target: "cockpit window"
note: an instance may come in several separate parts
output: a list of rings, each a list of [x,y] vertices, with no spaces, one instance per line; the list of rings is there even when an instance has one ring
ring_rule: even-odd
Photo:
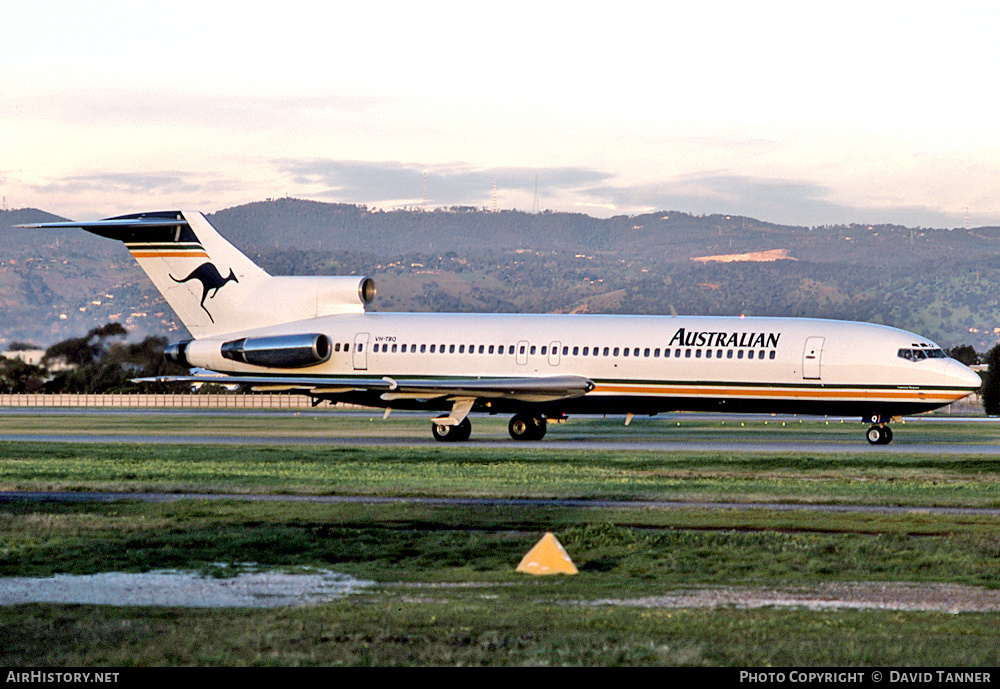
[[[918,361],[930,358],[947,358],[945,352],[939,348],[902,348],[898,350],[898,357],[911,361]]]

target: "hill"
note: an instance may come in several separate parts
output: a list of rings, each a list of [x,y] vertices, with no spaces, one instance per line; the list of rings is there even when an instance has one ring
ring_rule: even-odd
[[[273,274],[370,274],[380,285],[376,309],[486,311],[740,314],[825,317],[881,322],[923,333],[946,346],[968,343],[983,352],[1000,337],[1000,228],[940,229],[855,224],[806,228],[776,225],[749,218],[722,215],[698,216],[672,211],[604,219],[569,213],[488,212],[464,207],[429,211],[373,211],[361,206],[280,198],[221,210],[208,216],[221,232]],[[0,347],[12,341],[53,342],[115,319],[141,337],[150,333],[183,338],[184,330],[121,245],[78,231],[46,232],[11,229],[12,224],[58,219],[39,210],[0,212],[0,323]]]

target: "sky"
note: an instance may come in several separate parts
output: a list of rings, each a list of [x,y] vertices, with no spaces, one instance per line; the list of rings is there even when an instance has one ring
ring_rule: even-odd
[[[1000,225],[1000,40],[1000,2],[786,1],[500,2],[213,2],[80,2],[0,0],[0,190],[5,208],[35,207],[80,221],[145,210],[189,209],[210,212],[245,203],[286,196],[378,208],[468,206],[576,212],[602,217],[669,210],[740,215],[783,224],[896,223],[918,228]]]

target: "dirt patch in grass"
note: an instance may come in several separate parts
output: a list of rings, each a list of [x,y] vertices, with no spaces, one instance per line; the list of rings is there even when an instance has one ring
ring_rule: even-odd
[[[686,589],[665,595],[625,599],[603,599],[578,603],[582,605],[611,605],[646,608],[705,608],[728,607],[735,608],[790,607],[817,610],[844,609],[915,611],[930,611],[951,613],[1000,611],[1000,591],[960,585],[937,584],[883,583],[831,583],[805,587],[709,587]]]

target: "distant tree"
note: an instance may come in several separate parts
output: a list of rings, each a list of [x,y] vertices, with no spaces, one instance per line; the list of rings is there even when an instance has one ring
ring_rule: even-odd
[[[11,352],[24,351],[29,351],[43,349],[43,348],[32,343],[16,341],[10,344],[7,351]]]
[[[980,363],[980,356],[971,345],[957,345],[946,351],[948,355],[967,366],[971,366]]]
[[[162,354],[167,343],[165,338],[151,336],[136,344],[120,341],[128,332],[116,322],[92,330],[84,337],[71,339],[55,344],[47,350],[43,361],[62,361],[70,366],[59,372],[43,386],[50,392],[90,393],[135,391],[140,388],[130,381],[134,378],[187,373],[186,369],[165,360]]]
[[[1000,415],[1000,343],[989,350],[984,359],[988,369],[983,376],[983,384],[981,388],[981,393],[984,410],[990,416]]]
[[[105,356],[108,339],[127,336],[127,331],[121,324],[112,322],[89,331],[86,336],[79,338],[71,338],[55,344],[48,348],[43,358],[43,363],[55,362],[60,359],[69,365],[79,367],[94,363]]]
[[[0,358],[0,392],[11,394],[20,394],[36,392],[42,389],[46,376],[46,370],[42,367],[30,364],[16,358]]]

